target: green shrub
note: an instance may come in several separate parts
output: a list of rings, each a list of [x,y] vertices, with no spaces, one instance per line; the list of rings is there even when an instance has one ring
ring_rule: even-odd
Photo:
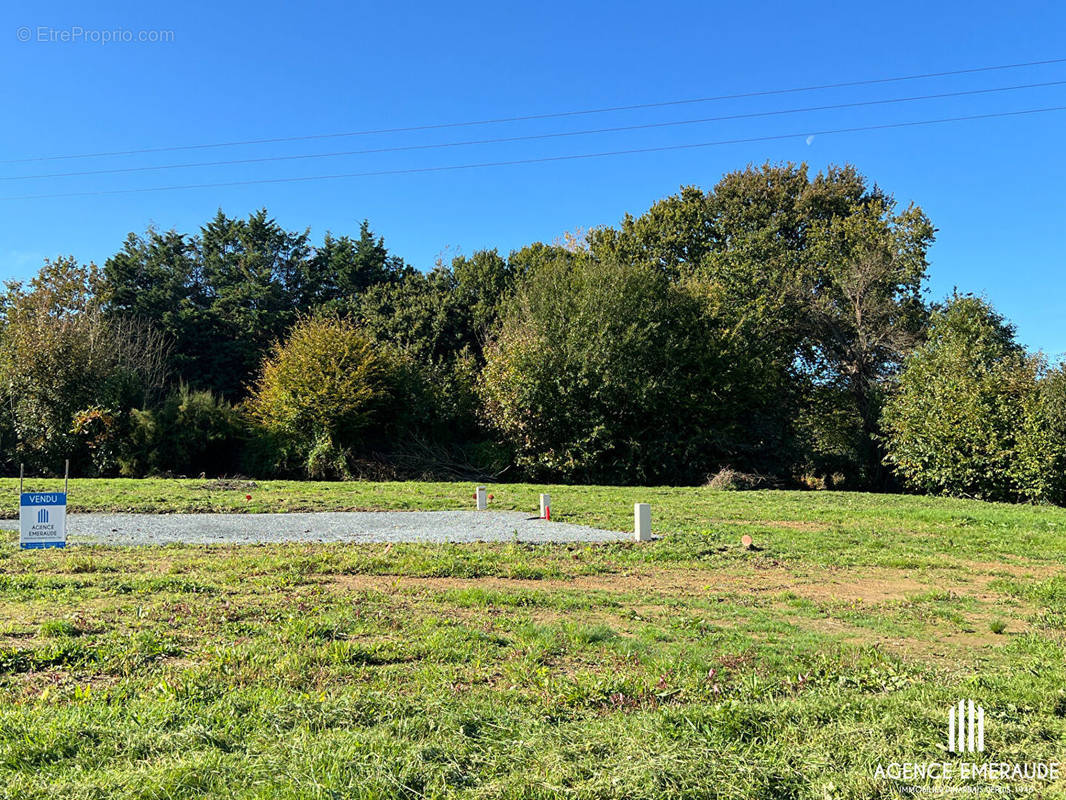
[[[335,478],[350,479],[352,475],[351,465],[352,453],[350,449],[339,446],[328,434],[323,432],[318,435],[313,441],[306,457],[305,466],[307,476],[313,479],[324,479]]]
[[[714,397],[712,340],[697,299],[660,272],[647,267],[594,262],[590,259],[567,259],[544,264],[529,275],[505,318],[498,339],[488,348],[481,386],[489,420],[515,450],[518,464],[530,473],[577,481],[638,482],[697,478],[705,474],[706,443],[713,430],[708,418],[709,401]]]
[[[1048,372],[1040,382],[1041,398],[1040,399],[1047,417],[1053,439],[1060,447],[1066,448],[1066,363],[1060,363],[1056,368]]]
[[[290,449],[300,456],[305,474],[315,477],[349,477],[354,452],[372,442],[371,426],[380,428],[374,432],[379,438],[387,424],[396,419],[410,377],[405,360],[386,347],[375,342],[350,321],[338,315],[323,313],[298,321],[285,341],[277,343],[264,363],[247,405],[254,420],[277,437],[282,450]]]
[[[123,433],[120,428],[118,415],[111,409],[95,406],[76,412],[73,417],[71,432],[77,437],[87,453],[94,473],[100,475],[109,473],[115,465],[117,449],[120,445],[119,437]]]
[[[201,474],[221,475],[240,471],[241,453],[247,434],[247,423],[230,403],[205,390],[194,390],[182,384],[155,410],[134,409],[130,414],[128,435],[125,440],[125,450],[119,460],[121,474],[129,476],[156,474],[196,475]]]
[[[304,467],[304,457],[297,442],[261,424],[253,419],[247,421],[246,435],[240,454],[240,473],[257,477],[301,477],[305,474]]]
[[[108,474],[115,468],[118,443],[125,434],[126,415],[133,406],[142,404],[162,385],[167,344],[155,331],[134,321],[104,318],[100,308],[100,274],[94,265],[80,266],[71,258],[47,262],[27,286],[12,281],[0,295],[0,396],[14,441],[14,461],[24,462],[32,471],[61,472],[64,460],[70,458],[72,473],[82,475]]]
[[[942,310],[933,315],[927,341],[906,360],[895,394],[887,401],[883,417],[888,462],[907,486],[922,491],[997,500],[1061,501],[1063,465],[1066,453],[1052,425],[1050,400],[1040,390],[1041,361],[1029,355],[1014,341],[1014,329],[985,302],[973,297],[957,296]]]

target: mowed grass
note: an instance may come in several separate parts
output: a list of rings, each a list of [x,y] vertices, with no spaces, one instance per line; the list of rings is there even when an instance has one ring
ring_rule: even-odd
[[[494,508],[533,510],[539,490],[552,492],[554,518],[622,530],[632,527],[632,502],[651,502],[659,540],[637,545],[290,545],[132,549],[74,546],[64,551],[19,552],[10,533],[0,551],[0,798],[419,798],[428,797],[525,798],[869,798],[902,796],[903,786],[874,776],[877,764],[898,761],[1066,761],[1066,574],[1066,510],[899,496],[784,492],[726,493],[691,488],[544,487],[492,485]],[[239,511],[470,508],[472,484],[259,482],[253,487],[194,481],[72,481],[73,510]],[[986,709],[986,753],[962,756],[945,752],[948,710],[959,698],[972,698]],[[1066,796],[1066,784],[1016,783],[1043,796]],[[739,546],[745,532],[754,537],[756,550]]]

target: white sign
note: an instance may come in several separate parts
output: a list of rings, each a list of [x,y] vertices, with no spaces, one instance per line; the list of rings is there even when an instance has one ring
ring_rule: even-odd
[[[67,496],[65,492],[25,492],[20,495],[20,547],[28,548],[64,547],[66,543],[66,514]]]

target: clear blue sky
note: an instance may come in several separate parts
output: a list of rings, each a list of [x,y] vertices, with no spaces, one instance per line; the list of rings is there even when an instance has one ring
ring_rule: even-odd
[[[661,101],[1066,57],[1066,6],[1056,2],[939,4],[926,1],[891,3],[497,3],[166,3],[7,2],[0,12],[0,69],[6,124],[0,127],[0,159],[14,159],[438,123]],[[951,78],[480,127],[77,160],[0,165],[0,278],[26,278],[47,255],[68,254],[102,263],[129,233],[150,225],[192,232],[219,208],[234,216],[265,206],[287,228],[353,232],[364,217],[395,254],[424,269],[439,254],[495,247],[504,252],[535,240],[552,241],[565,231],[613,223],[687,184],[711,187],[722,173],[752,162],[806,160],[814,169],[849,161],[900,200],[921,204],[939,229],[930,271],[933,298],[959,289],[985,293],[1018,327],[1022,341],[1054,356],[1066,352],[1066,246],[1066,112],[927,127],[807,137],[809,131],[1066,105],[1066,86],[833,111],[544,140],[282,162],[14,181],[9,176],[352,150],[609,127],[1066,79],[1066,64]],[[79,197],[11,200],[16,196],[439,166],[789,134],[782,140],[648,154],[472,170]],[[172,41],[159,43],[37,41],[76,32],[82,31],[172,31]]]

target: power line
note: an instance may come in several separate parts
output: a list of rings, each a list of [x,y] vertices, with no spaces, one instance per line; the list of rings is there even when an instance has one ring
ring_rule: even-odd
[[[659,152],[687,150],[734,144],[761,142],[803,137],[913,127],[938,124],[1038,114],[1066,110],[1066,105],[1015,111],[853,127],[686,144],[649,147],[589,153],[443,166],[382,170],[297,177],[248,180],[111,190],[88,191],[0,197],[0,201],[112,195],[176,190],[303,182],[349,178],[441,172],[566,161]]]
[[[885,99],[718,116],[668,122],[650,123],[582,130],[452,142],[364,149],[312,154],[304,154],[159,165],[9,176],[0,176],[0,181],[10,181],[143,172],[188,168],[228,166],[256,163],[276,162],[435,149],[549,139],[660,128],[822,111],[997,93],[1027,89],[1066,85],[1066,80],[1055,81]]]
[[[283,137],[266,138],[89,153],[59,155],[0,160],[0,165],[44,161],[131,155],[301,141],[433,130],[559,118],[666,107],[842,88],[874,85],[1066,63],[1066,57],[1042,60],[874,79],[868,79],[780,89],[764,90],[704,97],[556,112],[454,122]]]

